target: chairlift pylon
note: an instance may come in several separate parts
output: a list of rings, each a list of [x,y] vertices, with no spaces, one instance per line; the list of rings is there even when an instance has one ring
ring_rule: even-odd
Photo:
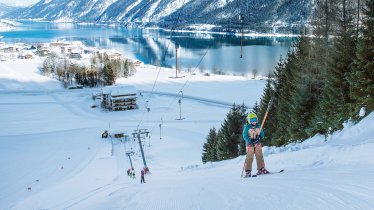
[[[244,25],[244,16],[243,14],[239,14],[239,19],[241,23],[241,53],[240,58],[243,58],[243,43],[244,29],[243,31]]]
[[[243,31],[244,25],[244,15],[242,11],[242,1],[240,0],[240,6],[239,4],[240,9],[239,20],[241,24],[241,49],[240,58],[243,58],[243,43],[244,29]]]

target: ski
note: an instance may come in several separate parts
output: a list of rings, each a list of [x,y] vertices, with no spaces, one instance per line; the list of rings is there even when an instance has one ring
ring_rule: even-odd
[[[281,170],[276,172],[270,172],[266,174],[254,175],[250,176],[252,177],[256,177],[262,175],[275,174],[284,172],[284,169]]]
[[[266,174],[255,175],[257,174],[248,177],[244,176],[241,177],[243,178],[247,178],[256,177],[261,175],[274,174],[280,173],[284,172],[284,169],[282,169],[282,170],[274,172],[270,172]]]

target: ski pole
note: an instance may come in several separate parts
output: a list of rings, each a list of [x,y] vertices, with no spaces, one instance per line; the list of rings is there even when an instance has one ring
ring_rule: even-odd
[[[267,117],[269,111],[272,105],[273,101],[274,95],[273,95],[269,102],[264,118],[261,125],[260,129],[258,133],[259,136],[262,130]],[[262,156],[264,165],[265,166],[264,156],[263,158]]]
[[[265,115],[260,128],[258,135],[259,135],[262,130],[267,117],[268,113],[273,102],[273,97],[272,97],[269,102]]]

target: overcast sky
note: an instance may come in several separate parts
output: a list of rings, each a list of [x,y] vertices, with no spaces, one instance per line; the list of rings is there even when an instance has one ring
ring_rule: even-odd
[[[35,3],[41,0],[0,0],[0,2],[7,4],[16,5],[30,5]]]

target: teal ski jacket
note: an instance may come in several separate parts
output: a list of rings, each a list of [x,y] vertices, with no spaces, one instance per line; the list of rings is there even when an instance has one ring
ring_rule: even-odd
[[[260,128],[260,124],[258,123],[254,126],[251,124],[246,123],[246,125],[244,127],[242,135],[244,140],[246,143],[246,145],[250,144],[251,145],[258,143],[260,140],[264,138],[264,132],[262,129],[259,136],[259,139],[253,139],[249,138],[248,131],[251,129]]]

